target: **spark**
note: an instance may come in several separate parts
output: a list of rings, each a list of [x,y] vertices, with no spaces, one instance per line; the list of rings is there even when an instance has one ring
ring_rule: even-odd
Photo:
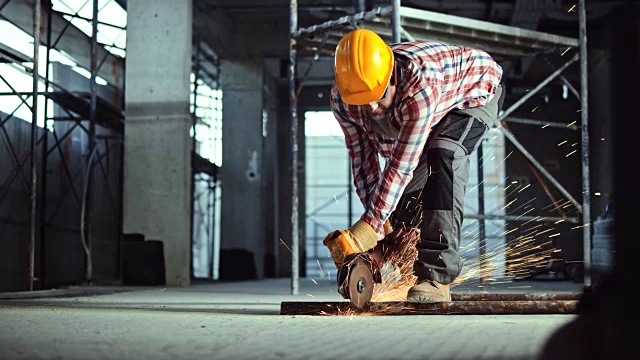
[[[571,49],[570,48],[569,46],[561,55],[562,56],[564,56],[566,53],[567,52]]]
[[[320,263],[318,259],[316,260],[321,273],[322,275],[324,272]]]
[[[535,112],[538,108],[540,106],[535,106],[537,107],[533,108],[531,112]]]
[[[317,281],[312,278],[309,278],[317,285],[318,285]]]
[[[576,124],[577,121],[573,121],[573,122],[567,125],[567,127],[571,127],[572,125]]]
[[[313,295],[309,294],[305,294],[305,295],[311,297],[315,297]]]
[[[575,229],[586,227],[590,226],[590,224],[586,224],[578,226],[572,228],[572,230]]]
[[[594,194],[595,196],[599,196],[602,194],[599,192],[595,192]]]
[[[546,125],[542,126],[543,129],[549,126],[549,124],[544,124]]]
[[[515,199],[514,200],[510,202],[501,209],[502,210],[506,209],[508,207],[516,201],[517,201],[517,198]]]
[[[292,251],[282,239],[279,239],[282,244],[292,253]]]
[[[513,152],[512,150],[496,167],[496,168],[498,167],[505,161],[510,157]]]
[[[534,208],[532,208],[530,209],[524,213],[518,216],[517,219],[518,219],[524,215],[534,210]]]
[[[581,109],[580,109],[575,112],[581,112]]]
[[[568,142],[567,140],[566,140],[562,142],[557,145],[558,147]]]
[[[576,5],[575,4],[567,11],[570,12],[571,12],[575,9]]]
[[[578,142],[574,143],[570,146],[572,147],[576,146],[578,143],[576,143]]]
[[[335,194],[333,195],[335,202],[336,200],[336,204],[339,204],[338,200]]]
[[[558,224],[563,222],[566,220],[563,219],[561,219],[556,222],[553,224]]]
[[[167,288],[164,288],[160,290],[161,292],[167,290]]]
[[[601,138],[601,141],[605,141],[605,138]]]
[[[527,185],[518,191],[518,193],[519,193],[528,188],[528,186],[529,188],[531,184],[529,184]]]
[[[577,152],[577,150],[575,150],[571,152],[564,157],[568,157]]]
[[[560,235],[562,233],[555,233],[557,234],[550,235],[549,238],[555,237]]]

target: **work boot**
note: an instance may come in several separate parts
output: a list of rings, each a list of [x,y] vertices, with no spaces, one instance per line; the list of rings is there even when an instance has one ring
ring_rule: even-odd
[[[450,289],[450,285],[444,284],[429,280],[424,280],[409,289],[407,297],[407,302],[418,303],[431,303],[451,301]]]

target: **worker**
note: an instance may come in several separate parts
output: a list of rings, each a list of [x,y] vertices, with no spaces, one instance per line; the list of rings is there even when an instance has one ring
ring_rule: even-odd
[[[475,151],[489,127],[496,119],[503,100],[502,69],[485,51],[440,43],[420,41],[387,45],[380,36],[370,30],[358,29],[347,33],[338,43],[335,54],[335,81],[331,92],[330,107],[344,133],[351,164],[356,191],[365,209],[361,218],[348,229],[333,231],[323,240],[338,268],[355,255],[370,250],[396,226],[420,228],[420,239],[417,244],[418,256],[413,268],[418,281],[408,292],[406,301],[424,303],[450,301],[450,285],[460,273],[462,267],[459,252],[460,235],[470,156]],[[378,155],[386,160],[382,170]]]

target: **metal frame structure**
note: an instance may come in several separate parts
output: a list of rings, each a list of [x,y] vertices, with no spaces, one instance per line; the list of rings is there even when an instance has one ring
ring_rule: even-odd
[[[111,54],[101,46],[116,46],[97,42],[98,24],[121,27],[98,21],[99,8],[97,0],[92,0],[92,19],[82,18],[77,14],[91,0],[87,1],[71,18],[80,18],[92,23],[92,33],[90,40],[90,66],[89,92],[72,92],[51,80],[49,72],[51,50],[56,49],[64,34],[73,27],[68,20],[61,29],[57,29],[56,39],[52,40],[53,28],[61,23],[53,22],[53,16],[70,15],[48,8],[44,9],[41,0],[33,0],[33,16],[34,54],[32,58],[12,57],[3,52],[0,56],[18,70],[33,77],[33,91],[28,93],[18,93],[4,77],[0,78],[12,91],[7,93],[0,93],[0,96],[15,96],[32,111],[30,151],[28,155],[30,162],[30,179],[25,178],[22,169],[27,159],[19,159],[4,125],[13,117],[19,106],[5,118],[0,120],[0,128],[15,167],[0,188],[0,203],[8,193],[13,182],[19,177],[28,186],[30,200],[29,223],[28,270],[27,289],[33,291],[35,278],[35,249],[37,236],[41,249],[46,241],[46,229],[59,211],[65,199],[71,192],[81,210],[80,229],[64,229],[79,233],[83,241],[86,263],[85,280],[91,283],[93,276],[91,255],[92,233],[92,220],[95,168],[99,168],[106,185],[108,197],[115,214],[118,234],[122,233],[122,208],[116,204],[122,204],[122,191],[118,202],[109,187],[108,174],[109,151],[115,146],[120,146],[122,156],[123,112],[98,97],[97,77],[103,65]],[[69,183],[51,214],[47,214],[47,159],[56,149],[60,154],[61,162]],[[61,144],[77,127],[88,133],[89,147],[82,166],[73,176],[61,149]],[[44,104],[45,124],[44,134],[38,138],[37,118],[39,105],[38,96],[46,97]],[[43,78],[38,71],[40,46],[46,46],[46,73]],[[55,123],[70,121],[75,124],[60,137],[55,130]],[[48,117],[48,109],[52,100],[67,116]],[[95,133],[97,124],[111,131],[113,135],[99,136]],[[52,122],[52,135],[55,140],[54,146],[49,146],[47,124]],[[46,42],[41,37],[43,10],[46,14]],[[0,6],[0,18],[13,22],[1,12],[12,0],[4,0]],[[80,195],[75,183],[81,175],[84,179],[84,187]],[[37,148],[42,143],[40,174],[37,168]],[[104,141],[105,151],[98,150],[98,140]],[[45,92],[38,92],[38,86],[43,81],[45,85]],[[123,169],[120,165],[118,177],[122,186]],[[120,238],[116,245],[119,260],[120,248]],[[30,97],[34,103],[30,107],[27,102]],[[33,63],[32,69],[24,63]],[[82,124],[88,120],[88,128]],[[0,222],[12,220],[0,218]],[[118,265],[118,277],[121,270]],[[43,267],[41,276],[45,276]]]
[[[526,55],[579,47],[579,52],[506,110],[497,120],[495,124],[509,141],[525,156],[539,181],[539,172],[571,202],[582,215],[584,254],[584,285],[587,289],[592,285],[589,274],[591,241],[590,220],[590,202],[588,137],[586,27],[585,0],[578,0],[579,23],[579,39],[565,37],[428,11],[402,7],[399,0],[392,0],[391,6],[375,9],[301,29],[297,25],[297,0],[290,0],[289,79],[291,128],[292,178],[292,249],[293,253],[291,287],[292,294],[298,294],[298,265],[299,233],[298,229],[297,148],[298,124],[297,115],[297,97],[300,88],[305,83],[303,77],[297,85],[296,62],[298,49],[313,51],[317,54],[332,54],[332,50],[343,35],[355,28],[361,27],[373,30],[388,42],[399,42],[403,39],[411,41],[418,39],[427,39],[483,49],[491,53],[509,56]],[[509,115],[558,76],[581,102],[581,123],[580,127],[582,143],[581,151],[583,195],[580,203],[531,155],[508,128]],[[580,67],[580,93],[561,75],[571,64],[579,60]],[[484,220],[491,214],[479,213],[479,232],[484,233]],[[483,192],[479,192],[479,201],[483,204]],[[309,42],[313,46],[305,46],[299,43]],[[479,161],[479,177],[483,171]],[[561,213],[565,221],[572,221]],[[545,184],[541,182],[549,195]]]

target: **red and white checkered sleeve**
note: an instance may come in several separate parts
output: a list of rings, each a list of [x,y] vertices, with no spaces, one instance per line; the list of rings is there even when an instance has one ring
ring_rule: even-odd
[[[341,127],[345,136],[345,142],[349,153],[355,189],[365,209],[367,208],[375,188],[379,180],[381,171],[380,169],[378,155],[373,144],[365,132],[364,128],[356,122],[347,105],[343,103],[339,96],[339,94],[334,86],[331,97],[330,104],[333,113]]]
[[[391,156],[382,174],[382,178],[362,219],[371,225],[378,234],[383,234],[383,224],[396,207],[403,192],[413,176],[413,172],[417,166],[431,131],[432,124],[435,118],[435,112],[440,96],[440,86],[425,86],[419,91],[402,102],[400,107],[402,124],[398,140],[395,145]]]

